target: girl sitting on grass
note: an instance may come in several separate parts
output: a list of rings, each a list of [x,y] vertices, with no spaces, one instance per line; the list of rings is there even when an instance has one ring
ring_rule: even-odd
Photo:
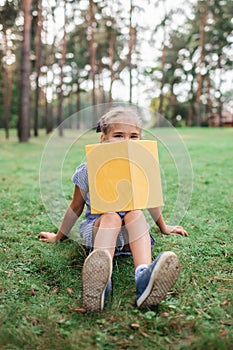
[[[179,260],[176,254],[170,251],[162,252],[152,263],[152,252],[151,247],[155,243],[149,232],[146,218],[141,210],[136,210],[125,212],[110,212],[102,214],[91,214],[90,207],[90,199],[88,183],[88,170],[85,162],[77,168],[73,176],[74,188],[73,198],[67,210],[60,228],[56,234],[52,232],[39,232],[39,240],[43,242],[58,242],[67,236],[86,205],[86,212],[85,219],[80,226],[80,233],[85,245],[92,248],[83,265],[82,278],[82,288],[83,308],[87,311],[99,311],[103,309],[105,300],[111,288],[112,262],[114,255],[122,254],[128,246],[133,258],[135,270],[135,279],[137,296],[136,298],[137,306],[143,308],[158,304],[164,297],[177,280],[179,275]],[[101,117],[97,131],[101,131],[100,142],[110,142],[124,140],[141,140],[141,126],[140,119],[131,109],[121,108],[115,108]],[[179,234],[183,236],[189,236],[182,226],[169,226],[165,224],[160,208],[148,208],[150,214],[162,233],[167,234]]]

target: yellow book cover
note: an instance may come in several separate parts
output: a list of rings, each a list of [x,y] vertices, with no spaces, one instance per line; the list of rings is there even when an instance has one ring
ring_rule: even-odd
[[[114,142],[88,145],[85,147],[88,172],[88,179],[90,195],[91,213],[95,214],[98,213],[127,211],[138,209],[143,209],[163,206],[163,201],[162,190],[157,145],[157,141],[137,140],[126,140]]]

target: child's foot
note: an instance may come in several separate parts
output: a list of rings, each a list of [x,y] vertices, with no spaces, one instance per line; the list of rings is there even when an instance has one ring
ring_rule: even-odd
[[[168,251],[162,253],[155,259],[153,263],[144,270],[139,275],[136,282],[137,298],[137,307],[149,307],[153,305],[157,305],[166,295],[170,288],[174,285],[178,278],[180,269],[179,264],[179,260],[175,253]]]
[[[104,302],[107,296],[111,289],[112,260],[110,253],[106,250],[102,250],[94,250],[86,259],[83,266],[82,277],[83,287],[82,285],[83,307],[86,311],[101,311],[104,306]]]

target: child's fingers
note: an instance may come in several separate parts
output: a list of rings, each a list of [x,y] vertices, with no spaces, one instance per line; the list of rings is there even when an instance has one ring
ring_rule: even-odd
[[[178,225],[177,230],[176,232],[181,235],[184,236],[188,236],[188,232],[187,231],[182,228],[184,227],[179,226]]]
[[[49,232],[40,232],[38,235],[39,240],[42,241],[47,241],[50,236],[51,238],[51,236],[56,234]]]
[[[179,234],[183,236],[188,236],[188,232],[185,230],[184,230],[182,226],[175,226],[171,232],[171,234]]]
[[[46,238],[48,236],[48,232],[40,232],[38,235],[39,238]]]
[[[188,232],[184,230],[182,230],[178,233],[182,235],[182,236],[186,236],[187,237],[188,236]]]

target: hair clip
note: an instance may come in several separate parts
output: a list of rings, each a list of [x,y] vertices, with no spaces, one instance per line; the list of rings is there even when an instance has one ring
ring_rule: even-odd
[[[102,132],[101,131],[100,120],[97,124],[96,129],[96,133]]]

